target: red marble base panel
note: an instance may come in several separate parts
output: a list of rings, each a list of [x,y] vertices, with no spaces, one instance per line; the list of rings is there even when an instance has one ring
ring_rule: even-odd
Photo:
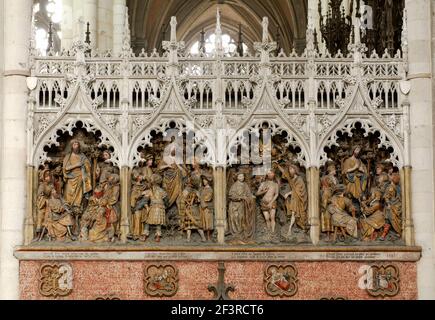
[[[355,300],[364,299],[417,299],[417,270],[415,262],[386,262],[381,264],[394,265],[398,268],[400,276],[400,289],[397,295],[391,298],[373,298],[365,289],[361,289],[358,284],[361,278],[360,269],[368,262],[295,262],[291,264],[296,267],[298,274],[298,292],[292,297],[283,299],[303,299],[318,300],[324,298],[342,298]],[[161,264],[161,262],[135,261],[68,261],[73,271],[73,280],[72,291],[68,296],[56,299],[94,300],[100,297],[112,296],[124,300],[136,300],[159,299],[148,296],[145,292],[144,285],[144,271],[147,266]],[[202,300],[213,299],[213,294],[208,291],[208,286],[216,284],[218,280],[218,262],[183,262],[177,261],[170,263],[178,269],[179,279],[179,287],[177,292],[173,297],[165,299]],[[235,262],[229,261],[224,263],[226,268],[225,283],[235,285],[235,292],[230,294],[231,299],[242,300],[254,300],[281,299],[268,296],[265,290],[264,277],[265,269],[272,264],[263,262]],[[52,261],[20,261],[20,282],[21,298],[28,300],[49,299],[39,294],[40,276],[40,267]],[[272,263],[276,265],[287,265],[290,263]]]

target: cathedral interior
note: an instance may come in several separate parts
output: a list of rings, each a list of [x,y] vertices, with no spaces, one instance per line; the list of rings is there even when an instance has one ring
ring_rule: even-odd
[[[435,299],[435,206],[433,82],[435,0],[84,0],[0,0],[0,191],[0,298],[31,300],[148,300],[152,299],[223,300],[287,299],[310,300]]]

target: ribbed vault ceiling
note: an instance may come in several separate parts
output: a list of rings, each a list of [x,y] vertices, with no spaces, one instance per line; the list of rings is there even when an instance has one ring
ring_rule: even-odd
[[[307,0],[128,0],[133,45],[136,49],[144,47],[148,50],[155,48],[160,48],[163,37],[169,39],[169,23],[171,16],[176,16],[178,21],[178,30],[177,35],[180,40],[186,41],[187,45],[199,40],[199,34],[203,28],[208,33],[215,29],[216,11],[218,5],[221,11],[224,33],[228,33],[237,40],[238,25],[242,24],[244,40],[251,48],[252,43],[261,39],[262,31],[261,19],[268,16],[270,25],[269,31],[272,38],[276,40],[276,36],[279,29],[281,46],[287,51],[304,44],[307,20]]]

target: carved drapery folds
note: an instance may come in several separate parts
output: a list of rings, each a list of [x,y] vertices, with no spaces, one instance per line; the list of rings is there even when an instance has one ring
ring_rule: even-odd
[[[372,133],[366,131],[362,123],[356,122],[351,130],[338,132],[336,145],[326,149],[329,160],[322,170],[321,183],[321,230],[325,241],[349,243],[361,241],[367,244],[380,243],[401,243],[403,230],[403,211],[401,175],[399,169],[390,160],[394,150],[390,148],[380,147],[380,133],[376,131]]]
[[[319,56],[310,42],[304,55],[280,53],[276,58],[267,51],[271,46],[266,36],[258,46],[258,56],[228,56],[200,57],[182,53],[174,35],[165,55],[131,55],[127,47],[121,59],[95,53],[91,58],[83,54],[84,46],[77,44],[72,52],[58,57],[32,57],[32,76],[37,84],[30,93],[28,133],[29,199],[29,210],[26,222],[26,244],[39,240],[45,244],[65,241],[83,244],[116,243],[159,245],[290,245],[318,244],[320,240],[336,244],[403,244],[402,234],[411,234],[412,218],[407,206],[410,187],[409,174],[409,105],[407,101],[406,62],[398,55],[391,57],[387,52],[382,58],[362,56],[360,42],[352,47],[353,55]]]
[[[113,148],[101,144],[101,134],[98,130],[94,133],[78,121],[70,132],[58,134],[57,144],[44,147],[48,159],[37,169],[38,188],[35,201],[36,211],[35,241],[77,241],[104,242],[115,241],[119,236],[120,206],[120,176],[119,169],[113,164]]]

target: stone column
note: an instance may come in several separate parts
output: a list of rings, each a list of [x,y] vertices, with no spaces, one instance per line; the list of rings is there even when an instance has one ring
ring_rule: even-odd
[[[401,179],[403,187],[402,188],[402,207],[404,211],[403,214],[403,236],[405,240],[407,246],[411,246],[415,245],[414,226],[412,215],[412,188],[411,184],[412,180],[412,168],[408,166],[409,167],[404,167],[401,171]]]
[[[4,64],[4,0],[0,0],[0,129],[0,133],[2,133],[3,127],[3,112],[2,114],[3,106],[3,100],[1,97],[3,97],[3,86]],[[2,202],[1,193],[2,189],[0,184],[0,227],[2,224]],[[0,169],[2,165],[2,158],[3,142],[0,136]],[[0,266],[2,261],[1,254],[1,247],[0,250]],[[1,235],[1,228],[0,233]],[[0,290],[1,292],[1,287]]]
[[[118,55],[122,50],[123,38],[123,33],[125,17],[126,4],[126,0],[113,0],[113,51],[114,55]]]
[[[90,23],[90,36],[91,46],[94,50],[98,47],[97,38],[97,32],[98,28],[97,21],[98,14],[97,7],[97,0],[84,0],[83,10],[84,14],[84,19],[85,23]]]
[[[410,137],[412,174],[411,179],[412,189],[410,193],[412,200],[411,209],[414,219],[416,244],[423,247],[422,259],[418,262],[418,291],[419,299],[433,299],[435,295],[435,278],[434,243],[434,169],[433,152],[434,148],[433,127],[432,82],[431,78],[432,74],[431,26],[431,19],[432,9],[430,0],[406,0],[406,8],[408,15],[409,64],[409,78],[412,87],[409,98],[411,108],[410,117]]]
[[[7,26],[8,32],[4,33],[4,77],[2,118],[1,147],[2,157],[0,177],[1,219],[0,242],[0,299],[17,299],[19,295],[19,262],[13,257],[15,247],[23,244],[23,228],[26,209],[26,127],[28,90],[25,77],[29,76],[28,64],[31,23],[32,3],[27,0],[6,0],[2,9],[4,13],[4,26]]]
[[[61,44],[62,48],[68,49],[71,48],[73,40],[74,40],[74,31],[73,10],[73,6],[74,8],[73,1],[75,0],[63,0],[62,5],[63,15],[62,13],[61,29],[62,35]]]
[[[218,233],[218,244],[225,244],[225,240],[226,224],[227,223],[226,216],[226,171],[224,167],[217,167],[214,171],[214,197],[216,229]]]
[[[113,0],[98,0],[98,29],[97,33],[98,39],[97,38],[98,48],[101,51],[112,50],[113,42],[113,30],[112,26],[113,18]]]
[[[121,170],[121,220],[120,224],[121,242],[126,243],[127,241],[127,236],[129,232],[129,224],[130,202],[130,183],[131,185],[130,178],[130,169],[127,167],[122,167]]]
[[[308,209],[310,230],[310,237],[313,244],[316,245],[319,243],[320,237],[320,173],[319,169],[315,167],[310,167],[308,173],[308,197],[309,205]]]

